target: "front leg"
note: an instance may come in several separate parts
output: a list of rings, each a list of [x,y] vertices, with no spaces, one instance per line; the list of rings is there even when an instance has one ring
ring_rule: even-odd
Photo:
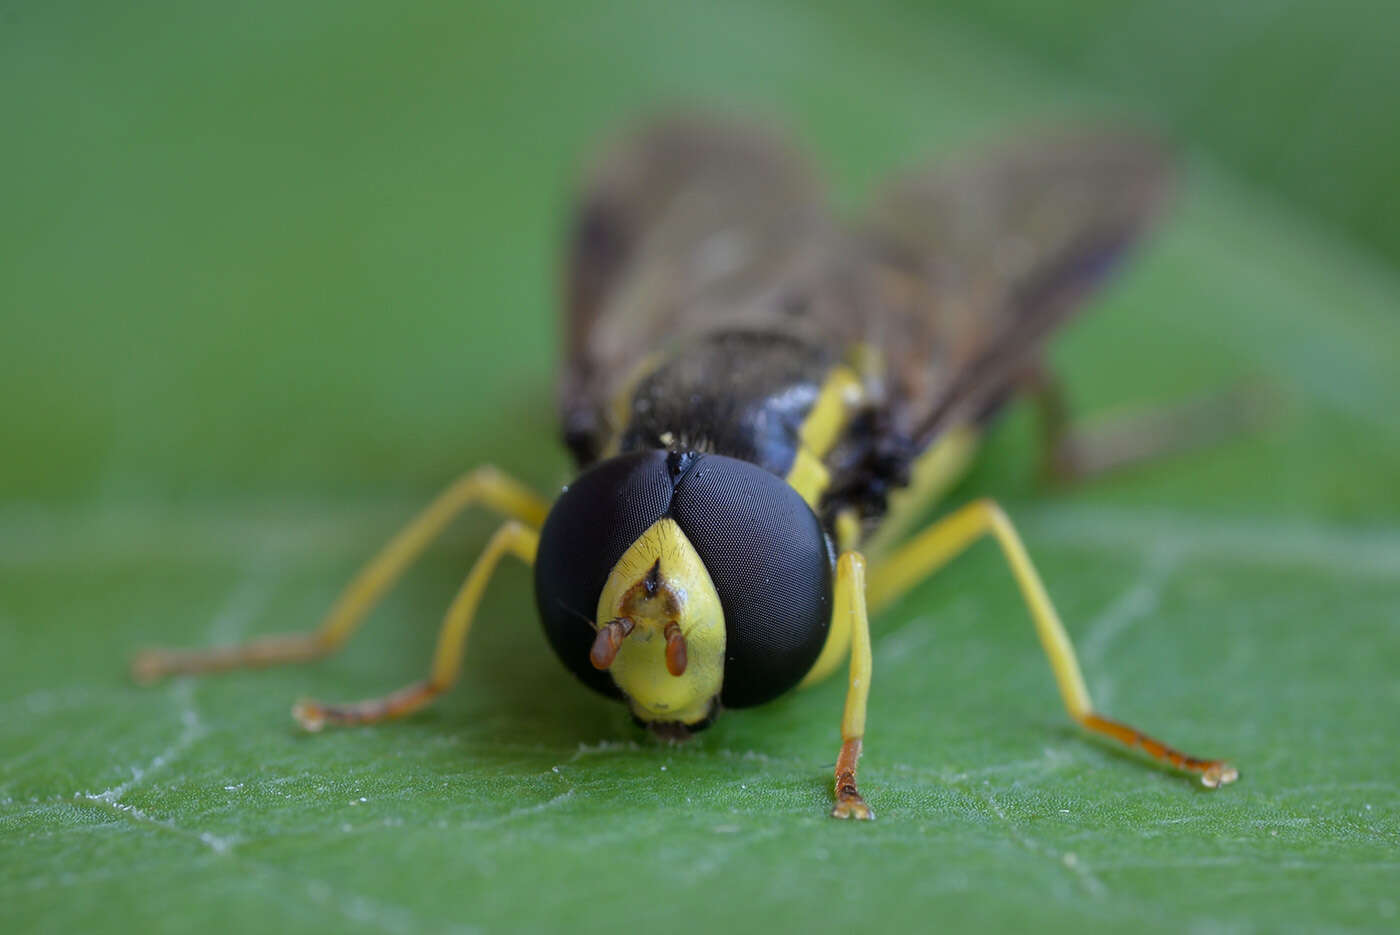
[[[862,747],[872,666],[871,644],[865,597],[865,561],[859,552],[847,551],[839,557],[834,592],[833,628],[846,627],[850,635],[850,664],[848,690],[842,722],[842,745],[835,769],[835,804],[831,814],[836,818],[874,819],[874,813],[859,793],[856,783],[856,771]]]

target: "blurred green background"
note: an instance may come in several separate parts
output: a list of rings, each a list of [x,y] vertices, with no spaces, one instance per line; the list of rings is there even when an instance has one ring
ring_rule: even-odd
[[[253,928],[338,932],[664,927],[670,930],[968,926],[1153,931],[1393,930],[1400,907],[1396,723],[1400,723],[1400,348],[1396,7],[1375,3],[947,3],[474,4],[66,2],[0,4],[0,840],[0,921],[7,930],[158,931]],[[1013,411],[957,499],[994,493],[1020,521],[1106,709],[1196,751],[1233,756],[1244,779],[1215,795],[1087,741],[1067,727],[1000,558],[983,546],[882,616],[863,785],[881,820],[857,827],[825,819],[843,687],[835,683],[722,721],[686,748],[659,747],[562,673],[535,625],[526,571],[505,571],[486,602],[460,690],[404,724],[304,738],[285,715],[292,698],[371,695],[421,674],[440,613],[490,523],[473,517],[423,563],[343,655],[313,667],[138,689],[125,682],[122,660],[142,643],[211,643],[312,624],[351,572],[419,504],[462,469],[489,460],[546,490],[568,476],[552,416],[559,248],[574,167],[612,128],[677,99],[776,118],[808,143],[846,206],[894,169],[1024,127],[1103,118],[1160,127],[1182,154],[1182,197],[1157,238],[1054,349],[1075,398],[1088,414],[1258,379],[1278,395],[1276,419],[1260,433],[1072,492],[1046,493],[1032,481],[1030,419]]]

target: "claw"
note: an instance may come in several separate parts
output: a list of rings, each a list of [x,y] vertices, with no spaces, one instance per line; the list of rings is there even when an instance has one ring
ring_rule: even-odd
[[[873,811],[859,794],[854,792],[849,797],[843,792],[838,799],[831,813],[832,818],[845,819],[874,820],[875,816]]]
[[[1230,764],[1222,761],[1212,764],[1202,772],[1201,782],[1205,787],[1213,789],[1235,782],[1239,777],[1239,771]]]
[[[862,745],[862,738],[852,736],[844,741],[835,771],[835,805],[831,813],[832,817],[842,819],[874,820],[874,813],[860,794],[856,785],[856,768]]]
[[[325,709],[317,702],[304,698],[293,705],[292,716],[304,730],[315,733],[320,731],[325,727],[327,720]]]
[[[167,667],[163,653],[157,650],[148,650],[138,653],[130,662],[130,673],[133,680],[142,685],[149,685],[158,681],[167,674]]]

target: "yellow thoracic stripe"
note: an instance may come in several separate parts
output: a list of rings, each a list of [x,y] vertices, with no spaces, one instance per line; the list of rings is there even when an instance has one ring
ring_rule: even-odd
[[[822,461],[804,447],[798,447],[792,467],[784,479],[793,487],[815,511],[821,498],[830,483],[830,473]]]
[[[642,358],[625,376],[609,400],[608,413],[607,437],[601,448],[603,459],[618,455],[621,438],[630,421],[635,394],[643,380],[657,371],[666,358],[662,352],[653,352]]]
[[[802,426],[799,435],[802,446],[819,458],[824,457],[836,443],[849,420],[850,413],[859,402],[862,394],[862,386],[854,370],[843,364],[832,368],[825,381],[817,400]]]
[[[624,616],[633,621],[634,629],[624,640],[609,671],[615,683],[627,697],[634,714],[642,720],[693,724],[706,718],[722,687],[727,636],[722,606],[708,571],[679,525],[671,518],[662,518],[638,537],[613,566],[600,596],[595,618],[600,624]],[[681,602],[676,614],[653,615],[643,600],[640,607],[628,607],[627,601],[655,565],[662,590],[670,589]],[[687,644],[688,665],[679,677],[667,670],[664,628],[670,621],[678,624]]]
[[[851,367],[840,363],[829,372],[816,401],[799,430],[799,443],[792,466],[785,479],[815,510],[830,481],[830,474],[823,461],[840,438],[862,398],[863,388],[859,377]]]

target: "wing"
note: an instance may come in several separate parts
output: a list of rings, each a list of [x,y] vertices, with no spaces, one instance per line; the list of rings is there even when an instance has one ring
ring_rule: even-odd
[[[1166,160],[1152,143],[1127,135],[1086,134],[1029,140],[951,168],[912,175],[888,187],[861,225],[836,226],[823,209],[820,189],[804,161],[779,139],[753,126],[691,117],[654,123],[623,139],[586,175],[568,257],[566,362],[560,389],[566,441],[582,464],[594,460],[616,427],[611,403],[655,354],[711,331],[738,330],[778,332],[841,353],[861,345],[876,348],[884,365],[865,373],[871,415],[832,456],[838,491],[899,483],[910,459],[950,426],[979,420],[1007,398],[1048,337],[1146,226],[1167,188]]]
[[[877,200],[864,228],[880,297],[893,424],[920,451],[949,426],[981,420],[1012,393],[1018,380],[1035,361],[1047,336],[1070,315],[1155,216],[1169,187],[1168,165],[1161,148],[1145,138],[1123,134],[1084,133],[1026,140],[948,169],[913,175],[891,184]]]
[[[819,186],[804,161],[780,140],[761,129],[720,120],[690,117],[649,124],[624,139],[586,174],[568,256],[566,361],[560,391],[566,441],[582,464],[594,460],[609,433],[610,403],[651,355],[700,334],[725,329],[807,331],[829,343],[835,335],[824,323],[840,322],[830,282],[855,262],[834,263],[844,252],[837,245],[842,235],[824,213]]]

